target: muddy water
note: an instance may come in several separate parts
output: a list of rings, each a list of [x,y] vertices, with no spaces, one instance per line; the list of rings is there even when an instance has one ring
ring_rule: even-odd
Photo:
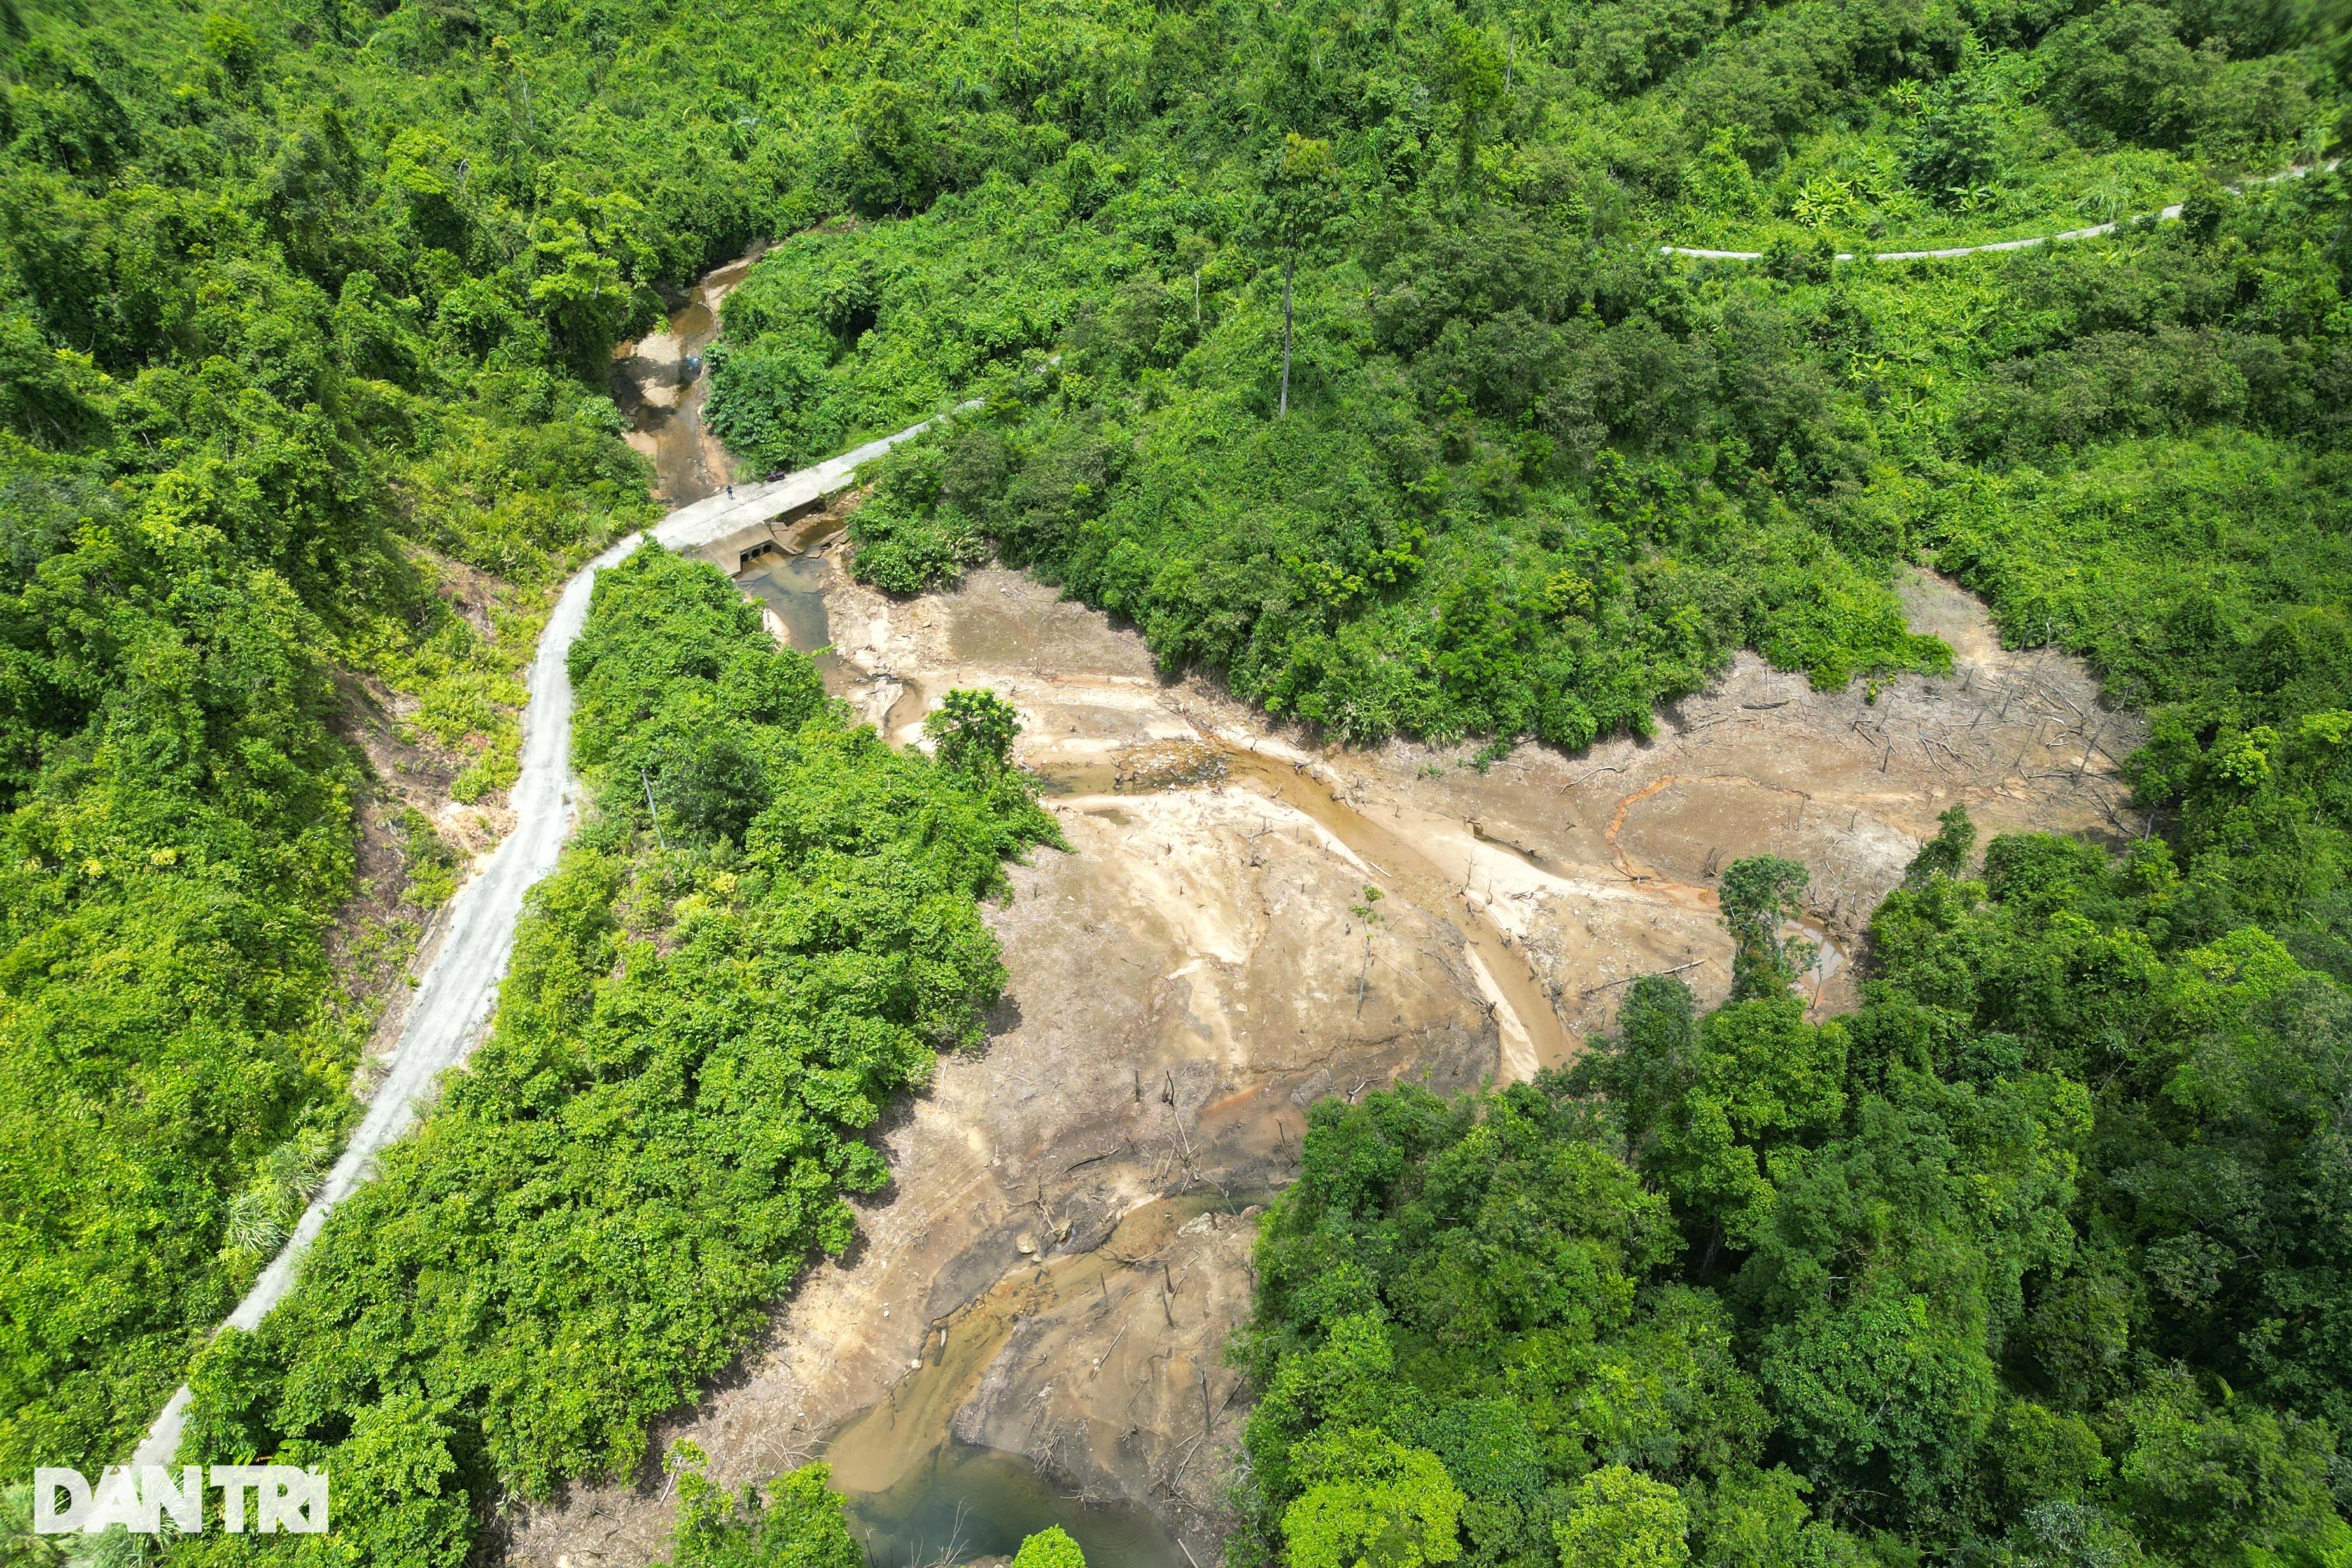
[[[708,394],[707,351],[719,334],[718,308],[765,247],[761,247],[702,278],[669,314],[664,330],[614,350],[613,390],[616,405],[630,422],[629,445],[654,461],[656,498],[675,507],[712,495],[729,483],[732,470],[723,447],[706,430],[700,415]]]
[[[790,556],[772,554],[757,558],[753,565],[736,578],[737,583],[763,604],[775,610],[783,626],[789,646],[802,652],[820,654],[839,663],[830,652],[831,636],[824,595],[834,578],[832,570],[822,555],[804,553]]]
[[[1137,637],[1016,574],[983,568],[950,594],[891,600],[838,574],[825,592],[825,631],[856,679],[858,710],[908,745],[940,691],[991,687],[1021,711],[1020,760],[1055,783],[1049,803],[1074,851],[1034,853],[988,911],[1010,978],[984,1053],[942,1058],[935,1082],[880,1133],[894,1181],[887,1200],[862,1206],[858,1256],[804,1281],[744,1370],[681,1425],[730,1485],[832,1458],[878,1561],[930,1560],[957,1531],[968,1556],[1031,1529],[1041,1505],[1097,1534],[1114,1561],[1162,1561],[1112,1542],[1139,1507],[1175,1539],[1184,1568],[1215,1568],[1247,1394],[1222,1350],[1251,1309],[1250,1227],[1241,1221],[1129,1245],[1111,1232],[1157,1204],[1292,1180],[1307,1109],[1410,1079],[1445,1092],[1528,1071],[1609,1024],[1628,980],[1670,971],[1712,1005],[1728,990],[1730,950],[1714,908],[1719,869],[1745,854],[1779,853],[1813,868],[1805,934],[1826,944],[1813,989],[1820,1014],[1853,1005],[1851,952],[1865,917],[1955,799],[1985,826],[2095,834],[2126,809],[2111,756],[2137,742],[2073,664],[1987,641],[1980,609],[1938,578],[1908,583],[1916,624],[1946,633],[1960,657],[1954,677],[1832,694],[1746,657],[1714,688],[1664,713],[1656,738],[1607,742],[1575,758],[1528,750],[1481,772],[1464,754],[1402,744],[1361,754],[1318,748],[1201,682],[1163,678]],[[668,1514],[658,1499],[604,1491],[537,1518],[512,1560],[542,1568],[632,1568],[657,1553]],[[1371,942],[1353,911],[1367,883],[1387,893]],[[1187,751],[1214,755],[1220,772],[1185,764]]]
[[[1112,1568],[1185,1568],[1184,1561],[1149,1511],[1130,1504],[1093,1503],[1058,1489],[1034,1464],[1005,1452],[951,1440],[928,1456],[920,1467],[889,1492],[853,1496],[850,1506],[852,1530],[865,1546],[869,1568],[925,1568],[941,1562],[962,1563],[978,1557],[1013,1554],[1025,1536],[1057,1525],[1076,1540],[1088,1563]]]
[[[952,1424],[1023,1320],[1095,1292],[1104,1307],[1131,1296],[1160,1286],[1127,1279],[1130,1260],[1162,1249],[1187,1222],[1212,1209],[1230,1215],[1239,1201],[1228,1194],[1200,1192],[1144,1203],[1123,1217],[1100,1246],[1015,1270],[925,1331],[919,1355],[882,1399],[844,1423],[821,1447],[873,1568],[918,1568],[1015,1551],[1024,1536],[1055,1523],[1071,1533],[1094,1562],[1148,1568],[1190,1568],[1173,1539],[1150,1511],[1122,1499],[1070,1493],[1028,1458],[959,1439]],[[719,331],[715,308],[749,263],[709,277],[670,317],[667,330],[615,353],[615,391],[634,426],[630,443],[655,461],[657,494],[675,504],[711,494],[726,482],[726,454],[702,431],[699,415],[709,383],[703,356]],[[841,585],[824,552],[838,537],[820,524],[775,551],[751,559],[734,581],[770,614],[770,628],[792,647],[814,657],[835,695],[852,694],[857,677],[835,651],[828,595]],[[884,732],[919,724],[929,701],[924,683],[909,677],[885,688]],[[1069,1237],[1067,1223],[1035,1238],[1048,1252]]]
[[[780,630],[787,646],[814,658],[830,694],[845,695],[853,687],[856,678],[835,649],[825,595],[835,581],[834,568],[821,552],[807,551],[796,554],[771,553],[758,557],[734,579],[745,593],[774,615],[772,629]]]
[[[922,1355],[880,1402],[850,1419],[823,1447],[834,1485],[848,1495],[851,1518],[877,1568],[918,1568],[954,1544],[950,1562],[1014,1550],[1024,1535],[1057,1523],[1077,1540],[1090,1561],[1139,1568],[1178,1568],[1180,1550],[1150,1514],[1129,1503],[1097,1500],[1063,1490],[1038,1467],[1019,1457],[957,1440],[952,1424],[1021,1321],[1093,1297],[1104,1311],[1135,1295],[1165,1289],[1165,1276],[1135,1267],[1203,1213],[1235,1213],[1244,1194],[1197,1193],[1144,1204],[1120,1219],[1106,1241],[1090,1250],[1047,1259],[1034,1253],[1067,1238],[1068,1227],[1044,1220],[1021,1240],[1035,1261],[1009,1272],[971,1303],[931,1324],[922,1342]],[[1087,1379],[1099,1373],[1105,1355],[1087,1365],[1064,1368],[1067,1375]]]

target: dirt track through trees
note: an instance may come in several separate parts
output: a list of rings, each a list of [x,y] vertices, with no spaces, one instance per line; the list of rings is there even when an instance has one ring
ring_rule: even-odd
[[[2182,216],[2182,204],[2171,204],[2156,212],[2045,235],[1966,246],[1872,253],[1834,253],[1834,259],[1843,263],[1864,258],[1878,262],[1961,258],[1979,255],[2019,251],[2044,246],[2077,242],[2113,235],[2134,223],[2146,220],[2174,222]],[[2269,175],[2249,179],[2226,189],[2234,195],[2243,194],[2245,188],[2272,184],[2339,168],[2341,159],[2318,163],[2294,166]],[[1665,245],[1658,247],[1661,253],[1697,259],[1764,260],[1767,253]]]

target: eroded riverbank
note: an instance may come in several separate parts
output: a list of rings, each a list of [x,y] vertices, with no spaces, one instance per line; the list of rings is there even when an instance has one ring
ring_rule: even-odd
[[[1969,598],[1926,573],[1903,585],[1913,621],[1955,646],[1955,675],[1825,694],[1744,656],[1714,689],[1667,710],[1654,739],[1612,741],[1575,758],[1526,750],[1479,773],[1459,753],[1399,742],[1373,752],[1324,752],[1199,681],[1160,679],[1139,638],[1012,572],[980,571],[955,593],[894,602],[803,556],[793,591],[818,594],[838,661],[827,683],[907,744],[939,692],[984,684],[1021,709],[1020,758],[1044,776],[1073,853],[1039,852],[991,915],[1012,979],[984,1054],[952,1058],[883,1133],[897,1182],[864,1207],[865,1241],[784,1303],[767,1342],[684,1426],[729,1481],[757,1479],[812,1457],[832,1458],[881,1558],[936,1551],[961,1500],[966,1547],[1003,1539],[1040,1494],[998,1484],[980,1448],[1027,1461],[1044,1493],[1097,1531],[1144,1510],[1173,1538],[1174,1561],[1213,1563],[1243,1397],[1220,1348],[1249,1307],[1247,1199],[1290,1179],[1308,1105],[1411,1078],[1444,1091],[1565,1059],[1635,974],[1675,969],[1709,1002],[1727,989],[1728,946],[1715,921],[1713,877],[1739,855],[1783,853],[1812,868],[1811,925],[1828,944],[1813,980],[1818,1011],[1848,1006],[1858,927],[1949,804],[1964,801],[1987,831],[2027,826],[2111,837],[2133,830],[2114,763],[2138,741],[2130,717],[2100,712],[2087,672],[2061,656],[2001,651]],[[656,1488],[584,1489],[521,1523],[513,1559],[589,1568],[656,1554],[669,1511]],[[813,519],[786,552],[827,532]]]

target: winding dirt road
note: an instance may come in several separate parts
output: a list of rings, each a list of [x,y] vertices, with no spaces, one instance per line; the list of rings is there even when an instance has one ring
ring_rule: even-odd
[[[368,1178],[377,1154],[410,1129],[444,1072],[462,1062],[485,1028],[512,948],[516,925],[527,891],[553,868],[572,823],[575,795],[568,760],[572,700],[566,655],[583,626],[595,574],[630,556],[649,537],[673,551],[690,551],[756,528],[770,519],[807,509],[848,485],[859,466],[928,427],[928,420],[775,481],[741,485],[680,507],[648,534],[632,535],[604,552],[566,584],[541,638],[529,681],[520,775],[509,796],[515,826],[453,900],[441,944],[420,981],[397,1045],[364,1117],[283,1247],[223,1325],[253,1330],[292,1288],[302,1258],[336,1207]],[[170,1465],[179,1446],[191,1391],[182,1385],[131,1457],[132,1466]]]
[[[1884,262],[1958,258],[1975,255],[2019,251],[2048,244],[2066,243],[2109,236],[2147,216],[2163,222],[2179,219],[2184,207],[2175,203],[2151,214],[2042,236],[1969,246],[1937,248],[1866,253],[1868,259]],[[2264,185],[2333,171],[2340,165],[2341,159],[2321,164],[2301,165],[2224,188],[2233,194],[2242,195],[2247,187]],[[1666,245],[1659,247],[1661,253],[1702,259],[1762,260],[1766,253]],[[1858,259],[1857,253],[1837,252],[1834,258],[1840,262]]]

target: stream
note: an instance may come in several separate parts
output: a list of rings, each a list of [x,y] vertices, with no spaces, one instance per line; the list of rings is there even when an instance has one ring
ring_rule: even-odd
[[[709,388],[704,355],[719,331],[718,308],[758,257],[758,251],[706,277],[671,314],[666,330],[614,350],[616,399],[632,419],[631,444],[653,459],[657,496],[681,503],[711,495],[725,483],[725,454],[702,428],[700,414]],[[1225,748],[1231,772],[1317,821],[1378,875],[1432,910],[1465,903],[1472,895],[1448,889],[1446,872],[1415,843],[1362,814],[1305,770],[1239,746]],[[1507,939],[1474,916],[1451,922],[1464,942],[1468,963],[1504,1036],[1506,1059],[1517,1078],[1570,1060],[1575,1048],[1538,977]],[[731,574],[740,587],[775,616],[772,627],[789,646],[816,658],[829,690],[839,696],[849,689],[851,675],[834,647],[826,596],[835,571],[822,552],[835,535],[810,537],[807,549],[765,548],[740,561]],[[923,715],[929,696],[919,679],[902,679],[899,691],[879,721],[886,737],[896,739]],[[1058,788],[1085,794],[1097,781],[1072,770],[1054,778]]]
[[[1070,1492],[1028,1458],[958,1439],[952,1420],[1019,1321],[1044,1296],[1056,1299],[1101,1288],[1115,1266],[1110,1259],[1139,1246],[1142,1233],[1202,1213],[1207,1198],[1151,1205],[1126,1217],[1102,1247],[1013,1274],[935,1327],[921,1361],[883,1400],[845,1423],[823,1450],[871,1568],[920,1568],[1015,1552],[1024,1536],[1057,1524],[1076,1540],[1089,1562],[1124,1568],[1189,1568],[1168,1532],[1143,1508]],[[814,656],[835,695],[847,691],[853,674],[834,650],[826,594],[835,577],[821,537],[797,554],[766,551],[750,559],[734,581],[772,616],[771,628],[793,648]],[[920,687],[908,682],[884,720],[886,727],[918,721],[924,702]]]
[[[1710,689],[1662,713],[1655,736],[1612,738],[1574,757],[1528,747],[1497,763],[1402,741],[1369,752],[1325,748],[1196,678],[1162,675],[1138,634],[1013,571],[979,566],[956,587],[907,599],[875,593],[844,572],[840,513],[807,510],[845,481],[868,447],[779,486],[744,485],[683,508],[656,536],[726,571],[780,640],[818,659],[828,689],[896,745],[912,744],[938,692],[986,686],[1021,712],[1017,749],[1071,846],[1015,864],[985,913],[1010,976],[984,1050],[942,1056],[932,1083],[877,1129],[892,1186],[861,1209],[855,1256],[811,1270],[738,1368],[678,1422],[730,1487],[823,1459],[877,1568],[925,1568],[1003,1553],[1049,1521],[1070,1531],[1095,1562],[1150,1568],[1212,1568],[1230,1517],[1225,1488],[1249,1395],[1222,1349],[1252,1309],[1249,1205],[1294,1179],[1309,1107],[1408,1080],[1445,1094],[1568,1063],[1641,974],[1680,974],[1706,1007],[1727,991],[1730,947],[1717,917],[1718,868],[1742,855],[1781,854],[1813,873],[1801,931],[1821,950],[1808,986],[1815,1017],[1853,1005],[1850,952],[1865,918],[1956,799],[1990,830],[2123,831],[2125,792],[2100,739],[2128,750],[2085,669],[2043,652],[2002,650],[1981,605],[1930,573],[1905,580],[1906,618],[1956,648],[1954,675],[1828,693],[1743,653]],[[630,403],[665,496],[725,489],[698,424],[698,373],[724,272],[682,303],[667,331],[615,357],[653,392]],[[631,1568],[662,1551],[667,1500],[622,1483],[528,1511],[508,1561],[559,1568]]]
[[[665,329],[615,347],[611,384],[615,403],[629,423],[628,444],[652,461],[655,470],[654,497],[675,507],[718,494],[732,477],[727,453],[705,427],[701,416],[709,388],[706,353],[719,332],[719,307],[764,250],[763,246],[703,277],[670,311]]]
[[[1056,1524],[1074,1536],[1091,1562],[1120,1568],[1188,1568],[1175,1542],[1149,1512],[1130,1503],[1071,1495],[1023,1457],[957,1440],[949,1429],[954,1412],[1038,1290],[1092,1289],[1109,1267],[1102,1254],[1091,1253],[1058,1260],[1030,1281],[1007,1280],[943,1324],[923,1364],[882,1402],[845,1425],[824,1452],[871,1568],[919,1568],[1014,1552],[1025,1536]],[[709,275],[670,315],[667,330],[614,351],[616,401],[632,420],[631,445],[654,463],[656,496],[677,503],[711,497],[727,486],[727,456],[700,426],[709,378],[702,355],[718,333],[717,308],[755,256]],[[830,693],[847,695],[855,676],[834,648],[826,595],[837,580],[826,551],[839,534],[827,530],[752,547],[734,562],[733,581],[767,614],[772,633],[816,661]],[[883,724],[919,721],[925,704],[921,687],[904,682]],[[1168,1217],[1198,1213],[1198,1202],[1130,1216],[1113,1242]]]
[[[1020,1457],[950,1439],[928,1453],[921,1466],[888,1491],[849,1494],[852,1530],[865,1546],[869,1568],[926,1568],[941,1562],[959,1564],[976,1557],[1013,1554],[1028,1535],[1058,1525],[1077,1542],[1088,1563],[1109,1568],[1184,1568],[1184,1560],[1150,1513],[1131,1504],[1098,1504],[1065,1493],[1034,1465]]]

